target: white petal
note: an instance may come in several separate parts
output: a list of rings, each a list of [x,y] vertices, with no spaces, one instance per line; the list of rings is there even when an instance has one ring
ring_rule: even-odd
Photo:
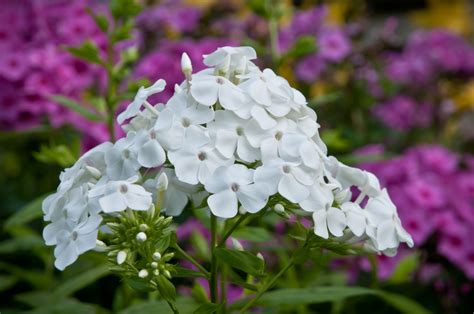
[[[75,245],[74,244],[70,242],[64,247],[56,247],[55,251],[55,255],[56,259],[54,264],[56,268],[62,271],[63,270],[68,266],[72,264],[73,262],[77,260],[78,256]],[[60,253],[56,254],[57,251],[60,251]]]
[[[217,193],[224,190],[229,188],[229,180],[228,176],[227,171],[228,168],[224,166],[217,168],[211,178],[206,182],[205,187],[206,191],[210,192],[211,193]]]
[[[378,247],[378,249],[382,251],[390,248],[394,248],[398,246],[398,241],[394,223],[392,220],[387,220],[377,226],[376,235],[376,239]]]
[[[236,148],[238,137],[238,135],[234,132],[233,132],[226,130],[220,129],[216,136],[216,141],[215,145],[217,149],[224,157],[229,158],[233,156]]]
[[[278,189],[278,184],[282,176],[282,175],[279,169],[275,167],[267,166],[261,166],[256,169],[254,175],[254,179],[256,183],[262,183],[266,185],[270,194],[272,195],[276,193]]]
[[[346,218],[344,214],[340,209],[333,207],[332,207],[328,210],[327,215],[327,223],[329,231],[335,236],[339,237],[343,235],[343,231],[346,226]]]
[[[148,193],[148,195],[134,194],[136,193],[129,192],[124,195],[127,206],[131,209],[136,210],[148,210],[152,204],[152,200],[151,193]]]
[[[249,185],[240,187],[240,188],[237,194],[238,199],[242,205],[247,211],[251,213],[255,213],[259,211],[267,204],[268,198],[268,190],[265,185],[261,184],[251,184]]]
[[[324,209],[313,212],[313,216],[314,226],[314,230],[315,234],[323,238],[327,239],[330,237],[329,236],[326,219],[327,219],[327,214],[325,209]]]
[[[87,251],[94,249],[96,245],[97,235],[98,235],[98,231],[97,229],[94,231],[86,234],[82,234],[74,241],[76,246],[76,250],[77,254],[81,254]]]
[[[224,84],[220,86],[219,91],[219,102],[221,103],[222,107],[228,110],[235,110],[239,108],[243,102],[244,98],[242,91],[236,86],[227,80]]]
[[[65,229],[67,227],[63,219],[59,221],[48,224],[44,229],[43,232],[43,236],[46,245],[56,245],[57,243],[57,235],[60,231]]]
[[[262,141],[260,145],[260,149],[263,163],[264,162],[269,161],[278,157],[278,143],[279,143],[273,136]]]
[[[302,201],[309,196],[309,191],[307,187],[301,184],[291,175],[288,174],[283,176],[278,185],[278,192],[284,197],[293,203],[297,203]]]
[[[207,201],[210,209],[214,215],[223,218],[231,218],[235,216],[238,211],[237,202],[237,198],[236,194],[229,189],[210,195]]]
[[[188,196],[183,192],[175,188],[169,188],[166,192],[165,200],[163,206],[163,210],[165,210],[167,215],[173,216],[177,216],[180,215],[188,202]]]
[[[251,146],[247,139],[245,137],[241,136],[240,136],[237,143],[237,154],[239,158],[247,162],[253,162],[256,160],[260,159],[260,157],[259,150]]]
[[[211,106],[215,104],[218,98],[219,85],[216,81],[216,78],[212,77],[207,78],[199,77],[199,79],[193,79],[191,82],[191,87],[190,91],[195,100],[202,104],[207,106]]]
[[[138,162],[143,166],[148,168],[152,168],[157,167],[161,165],[165,162],[166,158],[165,152],[159,143],[155,140],[149,140],[143,145],[139,148],[138,153]]]
[[[257,121],[259,125],[263,130],[267,130],[272,128],[276,126],[277,124],[276,120],[271,117],[270,116],[267,112],[266,110],[259,106],[254,106],[251,110],[251,114],[253,118]]]
[[[99,199],[99,203],[102,209],[105,213],[116,212],[125,210],[127,207],[127,205],[121,193],[117,192],[115,193],[109,194],[104,196]]]
[[[198,184],[198,174],[200,163],[196,156],[182,157],[178,157],[174,160],[171,159],[173,155],[170,151],[168,155],[175,166],[176,175],[180,181],[190,184]]]

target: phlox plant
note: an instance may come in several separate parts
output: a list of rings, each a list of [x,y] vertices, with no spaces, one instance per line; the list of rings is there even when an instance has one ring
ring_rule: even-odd
[[[320,136],[316,113],[308,107],[304,95],[271,69],[262,70],[252,61],[258,58],[252,47],[222,47],[204,57],[205,69],[196,73],[187,54],[182,54],[181,63],[185,80],[174,88],[174,95],[165,103],[150,104],[149,97],[164,90],[166,83],[162,78],[147,88],[141,87],[128,107],[116,118],[126,135],[114,143],[105,142],[89,150],[71,167],[61,172],[58,190],[43,201],[44,218],[48,223],[43,232],[46,244],[54,246],[55,266],[61,271],[76,261],[81,254],[91,250],[101,251],[108,255],[111,268],[134,288],[157,292],[176,314],[180,311],[176,303],[176,278],[201,277],[208,281],[211,298],[203,297],[197,310],[204,313],[215,312],[250,311],[286,271],[309,260],[314,249],[323,252],[333,251],[341,255],[395,254],[401,242],[413,247],[413,240],[403,227],[389,193],[372,173],[345,165],[329,154]],[[275,275],[266,274],[264,254],[246,249],[236,241],[230,248],[227,241],[242,223],[263,218],[272,213],[278,213],[282,220],[292,216],[297,232],[285,235],[300,243],[286,265]],[[206,220],[210,238],[209,244],[210,263],[200,263],[192,250],[182,249],[176,235],[180,228],[181,217],[189,217],[198,212]],[[224,288],[233,273],[232,281],[251,291],[232,304],[227,301]],[[309,216],[313,224],[307,228],[301,221]]]

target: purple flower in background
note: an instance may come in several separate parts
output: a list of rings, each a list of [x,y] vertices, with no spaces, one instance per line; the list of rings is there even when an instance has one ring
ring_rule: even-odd
[[[296,76],[301,80],[305,82],[309,83],[313,82],[318,79],[326,67],[326,64],[319,54],[315,54],[308,56],[301,60],[297,65],[295,71]]]
[[[317,37],[317,44],[319,49],[319,53],[322,58],[328,61],[333,62],[338,62],[345,58],[349,54],[351,50],[351,44],[349,38],[339,29],[330,28],[332,29],[325,29],[320,32]]]
[[[373,111],[374,115],[390,128],[400,131],[406,131],[414,127],[425,127],[432,121],[432,106],[426,103],[418,104],[411,97],[401,95],[393,98],[383,103],[376,106]]]
[[[406,229],[413,237],[417,246],[422,249],[427,240],[434,235],[437,242],[437,254],[441,255],[463,271],[468,278],[474,279],[474,273],[472,269],[474,262],[474,257],[472,243],[474,236],[474,168],[463,169],[460,165],[464,162],[468,164],[473,157],[457,155],[440,146],[434,145],[419,145],[392,159],[363,163],[361,167],[374,173],[389,190],[393,201],[398,206],[400,218]],[[385,277],[393,271],[394,265],[391,260],[380,258],[381,270],[380,276]]]

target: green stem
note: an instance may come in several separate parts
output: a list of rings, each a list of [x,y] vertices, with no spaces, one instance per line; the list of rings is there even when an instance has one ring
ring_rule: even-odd
[[[225,246],[226,242],[226,240],[230,237],[233,232],[247,217],[247,215],[243,215],[239,217],[239,218],[230,228],[225,234],[219,242],[217,246],[217,247],[221,247]]]
[[[240,311],[240,313],[244,313],[253,306],[254,303],[259,300],[260,297],[269,289],[270,289],[283,274],[294,265],[291,259],[290,262],[282,269],[268,282],[257,292],[256,296],[248,301]]]
[[[272,60],[275,66],[276,65],[277,65],[280,59],[280,53],[278,43],[278,21],[274,11],[275,11],[273,1],[269,1],[270,8],[272,12],[268,22],[269,37],[271,49]]]
[[[206,277],[208,280],[210,277],[210,273],[197,261],[191,256],[184,251],[177,243],[174,247],[178,253],[184,257],[184,258],[190,262],[200,270]]]
[[[113,99],[116,92],[115,87],[115,80],[113,76],[114,58],[114,48],[112,42],[111,36],[109,34],[108,38],[107,55],[107,62],[106,66],[107,74],[107,90],[105,99],[106,103],[107,122],[107,126],[110,137],[111,142],[115,142],[115,129],[114,125],[115,119],[115,104]]]
[[[217,283],[217,272],[218,270],[216,257],[215,252],[217,241],[217,217],[211,214],[211,251],[212,254],[211,259],[211,272],[209,282],[210,291],[211,295],[211,302],[218,304]]]

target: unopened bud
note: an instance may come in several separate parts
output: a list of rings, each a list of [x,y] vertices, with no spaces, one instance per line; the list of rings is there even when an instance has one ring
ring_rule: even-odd
[[[96,179],[98,180],[102,175],[102,174],[97,168],[90,166],[86,166],[87,171]]]
[[[173,258],[174,257],[174,253],[169,253],[165,254],[163,257],[162,255],[162,261],[163,259],[166,263],[167,262]]]
[[[148,230],[148,226],[145,224],[140,224],[139,229],[140,231],[144,231],[143,232]]]
[[[162,257],[160,252],[156,251],[157,252],[154,252],[152,257],[153,259],[153,260],[157,261],[161,260],[161,256]]]
[[[101,252],[105,252],[107,248],[107,245],[102,241],[97,239],[96,241],[96,245],[94,249],[94,251]]]
[[[247,213],[247,210],[242,206],[240,206],[239,208],[239,212],[242,216],[243,215]]]
[[[241,251],[245,250],[244,249],[241,243],[236,239],[235,238],[231,238],[233,247],[237,250]]]
[[[167,176],[166,173],[163,172],[158,178],[157,187],[158,192],[165,191],[169,188],[168,187],[169,181]]]
[[[157,269],[156,268],[153,272],[154,275],[156,276],[160,275],[160,271]]]
[[[149,274],[147,270],[145,269],[143,269],[139,271],[138,275],[140,278],[144,278],[148,277]]]
[[[278,205],[277,203],[274,207],[275,212],[279,213],[280,214],[284,212],[285,212],[285,207],[284,209],[283,205],[278,203]]]
[[[153,262],[152,261],[151,266],[153,269],[157,269],[158,267],[158,263],[157,262]]]
[[[192,72],[192,64],[190,59],[187,53],[184,52],[182,55],[181,60],[181,69],[182,71],[185,75],[187,80],[190,80]]]
[[[147,239],[147,235],[143,232],[139,232],[136,236],[136,240],[140,242],[145,242]]]
[[[256,256],[263,261],[265,261],[264,257],[263,256],[259,251]]]
[[[171,275],[169,271],[168,270],[164,270],[163,273],[167,278],[171,279]]]
[[[116,261],[117,259],[117,264],[120,265],[124,263],[126,259],[127,255],[128,254],[124,251],[119,251],[117,255]]]

